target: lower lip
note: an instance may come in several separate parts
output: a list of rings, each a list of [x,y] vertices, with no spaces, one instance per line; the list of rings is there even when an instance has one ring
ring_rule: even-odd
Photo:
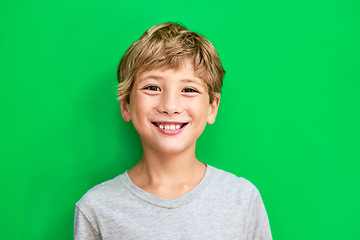
[[[162,133],[166,135],[172,135],[170,136],[180,134],[185,128],[187,125],[183,126],[182,128],[175,130],[170,130],[162,129],[156,126],[155,127]]]

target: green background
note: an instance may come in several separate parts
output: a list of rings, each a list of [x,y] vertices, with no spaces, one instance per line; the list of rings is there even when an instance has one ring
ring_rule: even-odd
[[[15,1],[5,0],[0,3],[0,34],[1,166],[1,239],[72,239],[74,203],[93,185],[112,178],[133,166],[141,156],[140,142],[132,125],[122,120],[116,95],[116,70],[118,62],[128,46],[152,25],[169,21],[177,21],[207,37],[217,48],[226,73],[217,123],[208,127],[198,141],[197,154],[199,159],[209,164],[247,178],[257,186],[261,193],[268,213],[274,239],[359,239],[360,216],[360,116],[359,112],[360,68],[360,2],[355,0],[241,1],[103,1],[99,0],[83,1]]]

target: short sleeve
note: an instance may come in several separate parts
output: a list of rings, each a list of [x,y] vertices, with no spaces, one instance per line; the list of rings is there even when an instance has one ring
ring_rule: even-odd
[[[75,212],[74,231],[74,240],[101,240],[101,238],[95,229],[84,214],[80,210],[77,205],[75,208]]]
[[[268,217],[264,205],[259,192],[257,190],[256,193],[254,197],[254,200],[251,212],[252,216],[249,224],[248,235],[247,240],[272,240],[272,238]]]

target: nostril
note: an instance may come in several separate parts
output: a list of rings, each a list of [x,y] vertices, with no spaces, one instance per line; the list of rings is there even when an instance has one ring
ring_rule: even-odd
[[[177,110],[173,111],[166,110],[163,110],[159,111],[159,112],[167,114],[179,114],[182,112]]]

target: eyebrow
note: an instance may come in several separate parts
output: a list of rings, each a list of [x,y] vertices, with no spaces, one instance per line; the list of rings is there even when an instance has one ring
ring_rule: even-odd
[[[140,83],[145,80],[149,79],[158,80],[156,81],[164,80],[164,77],[163,77],[156,75],[148,75],[150,76],[146,76],[140,79],[138,83]],[[196,79],[189,79],[185,78],[187,79],[182,79],[179,81],[184,82],[193,83],[197,84],[202,85],[203,82]]]
[[[192,83],[199,84],[199,81],[195,79],[182,79],[181,82],[187,82]]]
[[[163,80],[164,78],[160,76],[154,75],[148,75],[150,76],[146,76],[138,80],[140,81],[137,83],[140,83],[145,80],[150,79],[159,80]]]

